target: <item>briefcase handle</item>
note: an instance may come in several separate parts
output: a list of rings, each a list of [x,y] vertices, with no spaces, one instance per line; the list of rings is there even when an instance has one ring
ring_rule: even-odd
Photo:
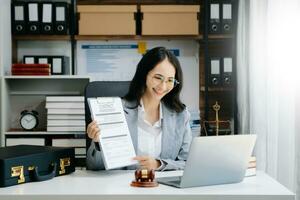
[[[33,182],[34,181],[38,181],[36,182],[42,181],[49,180],[55,177],[56,173],[57,165],[56,163],[52,164],[51,165],[49,174],[44,175],[40,175],[38,171],[38,167],[36,166],[32,171]]]

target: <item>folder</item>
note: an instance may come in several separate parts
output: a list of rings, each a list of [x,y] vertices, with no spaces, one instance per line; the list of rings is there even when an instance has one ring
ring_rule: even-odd
[[[221,10],[219,1],[213,0],[211,0],[209,3],[209,25],[208,32],[211,33],[220,33],[220,10]]]
[[[27,32],[30,34],[39,34],[40,32],[40,4],[37,2],[29,2],[27,5],[28,12],[27,25]]]
[[[213,86],[219,86],[221,83],[221,59],[219,58],[210,58],[209,73],[209,78],[210,84],[208,85]]]
[[[46,2],[48,3],[42,3],[41,6],[42,17],[41,18],[42,21],[41,26],[41,32],[44,34],[52,34],[53,32],[53,4],[50,2]]]
[[[11,5],[11,19],[12,33],[15,34],[26,34],[26,4],[23,2],[13,2]]]
[[[69,20],[68,15],[68,3],[64,2],[55,2],[54,5],[54,11],[55,15],[54,20],[54,30],[55,34],[68,34],[68,24]]]
[[[229,1],[228,3],[223,2],[222,7],[222,32],[225,33],[231,33],[232,31],[232,14],[233,16],[232,9],[232,3]]]
[[[232,57],[224,57],[223,60],[223,85],[226,86],[231,86],[232,84],[232,78],[233,66],[233,62]]]

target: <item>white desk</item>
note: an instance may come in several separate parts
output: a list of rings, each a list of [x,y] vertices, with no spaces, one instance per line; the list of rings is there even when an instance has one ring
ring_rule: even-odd
[[[134,177],[133,171],[121,171],[97,172],[81,170],[77,170],[76,172],[70,175],[58,177],[48,181],[22,184],[5,188],[0,188],[0,199],[4,200],[8,199],[13,200],[58,200],[62,199],[67,200],[91,200],[95,199],[100,200],[111,200],[115,199],[134,200],[140,200],[145,199],[150,200],[161,199],[178,200],[176,199],[187,200],[262,200],[294,200],[295,195],[263,172],[257,172],[256,176],[245,178],[243,182],[235,184],[231,184],[211,186],[182,189],[179,189],[163,185],[153,188],[141,188],[131,187],[130,184]],[[161,172],[156,174],[157,177],[164,176],[180,172]]]

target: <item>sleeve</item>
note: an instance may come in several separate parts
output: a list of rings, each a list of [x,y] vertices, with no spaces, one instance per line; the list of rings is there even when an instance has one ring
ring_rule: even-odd
[[[181,145],[180,151],[179,151],[178,155],[175,160],[171,159],[162,159],[161,162],[163,162],[163,167],[162,165],[159,169],[160,171],[173,170],[183,170],[185,166],[185,165],[188,155],[192,139],[192,134],[189,122],[190,116],[189,112],[187,111],[185,112],[187,113],[184,120],[184,126],[183,141]]]
[[[87,169],[92,170],[103,170],[105,169],[100,150],[99,143],[91,142],[91,144],[89,148],[88,147],[86,162]]]

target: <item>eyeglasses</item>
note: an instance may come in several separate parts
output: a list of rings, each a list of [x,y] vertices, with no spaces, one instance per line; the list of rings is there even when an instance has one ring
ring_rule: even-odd
[[[172,77],[166,78],[163,76],[159,74],[155,74],[152,78],[152,80],[153,84],[158,85],[163,83],[164,82],[165,82],[168,88],[172,88],[179,84],[180,84],[180,82],[174,78]]]

